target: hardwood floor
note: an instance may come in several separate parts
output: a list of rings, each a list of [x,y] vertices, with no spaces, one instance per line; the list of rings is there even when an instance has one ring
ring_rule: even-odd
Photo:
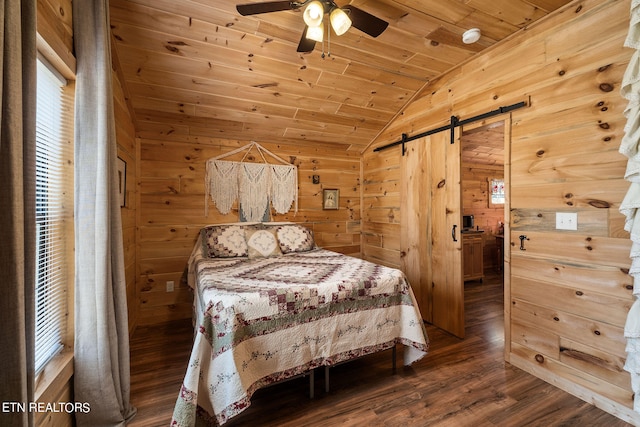
[[[323,370],[317,370],[315,381],[315,399],[308,399],[308,378],[294,379],[256,392],[248,409],[226,425],[231,427],[248,426],[321,426],[329,425],[372,426],[624,426],[628,424],[504,362],[503,357],[503,301],[502,282],[500,276],[491,276],[482,281],[466,282],[465,289],[466,339],[461,340],[431,326],[427,326],[431,350],[424,359],[409,367],[401,366],[402,348],[398,347],[398,369],[394,376],[391,370],[391,352],[387,351],[331,368],[330,393],[324,393]],[[192,329],[190,320],[151,328],[138,328],[131,340],[131,400],[139,410],[130,427],[168,426],[188,360],[191,346]]]

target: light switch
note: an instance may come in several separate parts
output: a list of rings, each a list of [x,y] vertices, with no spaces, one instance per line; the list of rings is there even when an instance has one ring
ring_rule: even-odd
[[[565,212],[556,212],[556,229],[561,230],[577,230],[578,220],[577,213]]]
[[[166,292],[173,292],[174,290],[174,281],[167,281],[166,284]]]

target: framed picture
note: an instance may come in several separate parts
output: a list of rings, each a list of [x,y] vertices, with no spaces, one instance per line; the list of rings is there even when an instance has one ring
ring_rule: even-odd
[[[118,156],[117,173],[118,171],[118,188],[120,204],[120,207],[125,207],[126,201],[126,162]]]
[[[488,180],[488,208],[496,208],[503,207],[505,202],[505,188],[504,179],[492,178]]]
[[[323,189],[323,209],[333,209],[337,210],[339,207],[339,189]]]

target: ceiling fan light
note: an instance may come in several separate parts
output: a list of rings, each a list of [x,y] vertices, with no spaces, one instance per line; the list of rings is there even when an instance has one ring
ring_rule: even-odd
[[[334,8],[330,14],[330,19],[331,25],[333,29],[338,36],[343,34],[352,26],[352,22],[345,11],[339,8]]]
[[[309,26],[306,33],[306,38],[318,42],[322,42],[323,40],[323,36],[324,30],[322,25],[318,25],[320,26],[314,26],[316,27]]]
[[[307,26],[312,27],[318,27],[322,22],[323,17],[324,13],[324,7],[322,3],[318,0],[314,0],[308,4],[303,14],[303,19]]]

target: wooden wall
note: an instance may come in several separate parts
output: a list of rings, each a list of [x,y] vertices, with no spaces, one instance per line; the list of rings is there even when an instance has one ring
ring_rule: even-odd
[[[244,146],[250,142],[211,138],[201,138],[190,136],[178,128],[166,133],[162,124],[149,124],[146,129],[139,130],[138,225],[138,271],[137,276],[139,325],[154,324],[192,316],[192,293],[181,280],[200,228],[206,224],[238,222],[237,206],[228,215],[221,215],[210,201],[208,218],[204,216],[205,196],[205,164],[208,159]],[[299,209],[297,215],[292,211],[285,215],[273,215],[273,221],[291,221],[303,224],[313,230],[316,241],[320,246],[354,256],[360,256],[360,183],[361,163],[359,154],[336,151],[332,146],[303,147],[281,146],[260,142],[266,149],[287,161],[298,166],[299,190]],[[340,208],[336,210],[322,210],[322,188],[335,188],[340,190]],[[174,292],[166,292],[166,281],[174,281]],[[312,175],[320,175],[320,184],[312,184]],[[230,160],[241,160],[231,156]]]
[[[451,114],[464,118],[525,100],[529,106],[511,113],[513,124],[507,163],[511,217],[507,219],[507,241],[511,249],[506,261],[507,286],[505,292],[506,360],[630,422],[640,424],[639,415],[631,410],[633,397],[628,374],[622,368],[625,359],[623,325],[632,300],[631,279],[627,274],[630,244],[618,208],[629,185],[622,179],[627,160],[617,152],[623,133],[625,101],[619,95],[620,83],[632,51],[623,47],[629,20],[629,1],[605,0],[577,1],[433,82],[386,130],[371,148],[399,140],[402,133],[415,134],[447,123]],[[398,202],[398,189],[404,179],[399,148],[381,152],[366,151],[363,157],[363,257],[399,267],[404,247],[397,239],[401,228],[413,226],[400,222],[402,208]],[[578,231],[555,230],[555,212],[578,212]],[[520,252],[518,235],[527,235],[526,250]]]
[[[137,180],[137,159],[135,131],[131,114],[126,99],[127,99],[119,74],[114,70],[113,77],[114,105],[114,112],[116,124],[116,136],[118,147],[118,157],[126,162],[125,176],[125,206],[121,208],[121,214],[123,234],[123,245],[125,264],[126,290],[128,305],[128,317],[130,334],[134,332],[138,319],[138,301],[136,282],[137,254],[136,210],[137,204],[136,184]],[[114,66],[117,66],[117,58],[114,58]]]

